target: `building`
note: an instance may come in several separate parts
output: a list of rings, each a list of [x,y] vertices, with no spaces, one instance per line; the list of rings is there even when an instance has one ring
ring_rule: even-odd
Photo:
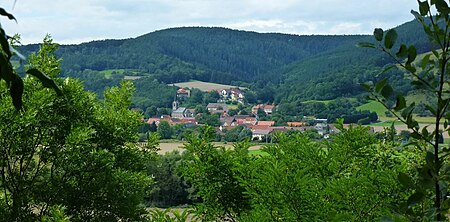
[[[258,121],[256,124],[256,125],[261,126],[271,126],[275,125],[275,121]]]
[[[172,115],[171,113],[172,118],[176,118],[181,119],[183,118],[194,117],[194,115],[191,111],[191,109],[188,109],[184,107],[180,107],[177,109],[172,111]]]
[[[223,114],[228,112],[228,108],[227,104],[223,103],[210,103],[207,105],[207,109],[211,114],[216,113],[218,113]]]
[[[221,97],[221,101],[227,101],[229,100],[243,102],[245,97],[245,93],[238,88],[230,88],[232,89],[227,89],[217,90],[217,91]]]
[[[185,98],[189,98],[190,96],[190,90],[186,89],[178,89],[176,93],[176,97],[179,99]]]
[[[178,118],[178,119],[194,117],[194,113],[192,109],[188,109],[184,107],[179,107],[179,102],[175,99],[172,104],[172,110],[171,117],[174,118]]]
[[[268,115],[271,115],[273,112],[275,108],[275,106],[273,105],[269,105],[259,104],[252,107],[252,114],[256,115],[258,112],[260,110],[264,112]]]
[[[298,127],[307,126],[307,123],[305,122],[287,122],[287,125],[291,127]]]

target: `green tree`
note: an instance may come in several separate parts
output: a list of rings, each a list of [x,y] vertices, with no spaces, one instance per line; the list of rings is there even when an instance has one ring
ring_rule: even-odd
[[[393,29],[386,31],[378,28],[374,30],[375,43],[360,43],[360,46],[379,49],[391,57],[398,65],[389,66],[386,70],[396,67],[400,67],[408,74],[412,84],[431,93],[433,96],[426,108],[434,118],[433,129],[420,126],[413,116],[413,110],[417,107],[415,103],[407,103],[406,99],[392,87],[386,78],[374,84],[364,84],[365,88],[371,92],[372,98],[382,103],[398,119],[407,125],[409,129],[413,131],[410,136],[418,141],[413,143],[423,152],[424,159],[417,168],[416,173],[411,176],[405,175],[400,175],[398,180],[413,192],[406,201],[404,211],[410,220],[432,220],[441,221],[448,214],[449,204],[445,197],[449,180],[449,164],[445,157],[448,155],[448,149],[440,148],[439,143],[442,133],[448,132],[448,122],[450,118],[448,107],[450,100],[450,96],[446,86],[449,82],[448,68],[450,52],[450,19],[449,15],[450,9],[447,2],[443,0],[418,1],[419,11],[411,11],[422,27],[431,44],[431,51],[422,57],[418,57],[416,47],[412,45],[396,44],[398,33]],[[388,104],[392,100],[396,101],[393,107]]]
[[[18,55],[21,59],[25,59],[22,55],[15,50],[14,47],[16,44],[20,43],[20,36],[16,35],[13,37],[8,37],[4,29],[0,27],[0,47],[1,45],[0,54],[0,63],[1,67],[0,74],[0,80],[2,79],[6,82],[6,86],[11,97],[14,107],[19,111],[22,107],[22,96],[24,92],[24,84],[22,79],[18,76],[11,63],[11,57],[14,55]],[[51,79],[41,71],[35,67],[32,67],[25,72],[29,75],[35,76],[36,78],[40,80],[44,87],[51,88],[59,95],[62,94],[60,89],[52,79]],[[17,20],[14,16],[2,8],[0,8],[0,15],[6,17],[10,20]]]
[[[166,121],[161,121],[159,125],[158,126],[157,131],[163,140],[164,139],[171,139],[173,133],[172,128],[168,122]]]
[[[185,148],[188,152],[187,161],[184,161],[181,170],[183,176],[199,191],[195,194],[203,200],[196,206],[197,212],[200,214],[202,219],[208,221],[228,218],[234,221],[244,212],[249,208],[249,199],[244,195],[245,189],[239,181],[244,178],[242,172],[236,170],[238,166],[248,164],[250,158],[248,154],[249,143],[243,143],[235,144],[234,150],[228,150],[223,147],[217,147],[210,143],[211,139],[211,132],[213,133],[214,129],[210,127],[206,127],[202,137],[198,135],[194,135],[189,138]]]
[[[24,79],[23,109],[18,113],[13,105],[6,85],[0,85],[0,116],[1,128],[0,153],[2,161],[0,163],[1,176],[0,186],[2,193],[0,198],[2,205],[2,219],[9,221],[35,221],[46,215],[55,216],[58,206],[63,206],[67,215],[74,221],[132,219],[138,219],[143,210],[142,205],[145,190],[151,182],[151,178],[145,173],[145,161],[153,152],[133,145],[137,138],[137,128],[140,123],[141,115],[129,109],[130,99],[133,88],[130,82],[125,82],[119,87],[114,87],[105,92],[105,101],[100,103],[93,94],[83,90],[83,86],[79,81],[69,78],[64,79],[56,78],[64,97],[58,96],[34,78],[27,75]],[[57,69],[58,61],[55,57],[39,58],[52,53],[56,48],[47,47],[53,43],[48,39],[40,48],[47,53],[39,53],[30,59],[37,68],[45,70],[48,64]]]

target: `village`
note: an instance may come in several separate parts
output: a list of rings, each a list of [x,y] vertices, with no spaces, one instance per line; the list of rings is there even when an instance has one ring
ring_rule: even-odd
[[[271,142],[273,135],[278,133],[291,131],[302,132],[313,132],[321,138],[327,139],[329,135],[338,131],[332,124],[328,124],[328,119],[323,119],[309,118],[305,117],[303,121],[288,122],[282,125],[277,125],[275,121],[270,120],[271,115],[276,112],[277,106],[274,104],[245,104],[245,92],[237,88],[223,89],[216,90],[220,97],[216,103],[208,103],[203,111],[207,113],[198,113],[195,109],[183,107],[181,101],[183,101],[191,96],[191,90],[180,87],[177,91],[172,104],[172,111],[170,115],[162,115],[158,117],[149,118],[143,120],[145,123],[159,127],[161,122],[166,122],[171,126],[178,125],[187,128],[203,125],[199,120],[203,115],[210,115],[218,119],[218,124],[214,126],[218,135],[222,135],[238,127],[248,131],[247,137],[252,141]],[[239,113],[231,108],[237,103],[243,106],[250,106],[252,110],[248,113]],[[259,118],[263,116],[266,118]]]

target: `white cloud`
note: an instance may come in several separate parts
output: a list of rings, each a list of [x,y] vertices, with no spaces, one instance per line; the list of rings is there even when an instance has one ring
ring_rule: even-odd
[[[374,27],[391,28],[413,18],[409,13],[410,9],[417,8],[415,1],[407,0],[314,0],[209,0],[38,0],[18,0],[12,11],[13,0],[0,0],[0,6],[13,13],[18,18],[18,24],[4,20],[0,20],[8,33],[22,33],[24,43],[39,42],[46,33],[51,33],[57,42],[72,43],[79,41],[98,39],[125,38],[133,37],[164,28],[184,26],[219,26],[263,32],[282,32],[298,34],[334,34],[371,33]]]

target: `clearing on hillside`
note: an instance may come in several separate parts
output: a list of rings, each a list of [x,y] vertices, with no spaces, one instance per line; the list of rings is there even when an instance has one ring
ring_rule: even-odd
[[[206,92],[223,89],[237,88],[244,89],[246,88],[236,86],[219,84],[215,83],[204,82],[200,81],[191,81],[189,82],[185,82],[172,84],[181,88],[196,88],[202,91]]]
[[[376,101],[369,101],[371,102],[362,105],[356,108],[358,110],[367,110],[371,112],[376,112],[378,116],[385,116],[385,113],[387,110],[382,104]]]

